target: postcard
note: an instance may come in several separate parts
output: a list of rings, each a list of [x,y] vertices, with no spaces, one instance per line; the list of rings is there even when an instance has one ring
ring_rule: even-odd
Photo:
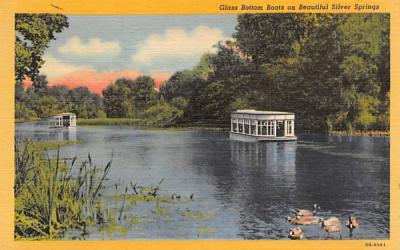
[[[399,249],[399,196],[398,128],[399,8],[394,1],[217,1],[146,1],[142,0],[64,1],[7,0],[1,3],[1,120],[1,230],[0,249],[319,249]]]

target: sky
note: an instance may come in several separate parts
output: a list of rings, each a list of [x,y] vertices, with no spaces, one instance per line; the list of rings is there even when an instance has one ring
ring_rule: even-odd
[[[162,81],[166,80],[176,71],[190,69],[198,63],[200,58],[203,53],[215,51],[214,45],[219,41],[224,41],[230,39],[235,30],[236,20],[236,15],[95,15],[68,15],[69,27],[56,35],[56,40],[52,40],[44,56],[45,62],[39,73],[47,75],[50,86],[63,85],[70,87],[87,86],[91,91],[101,94],[101,90],[120,77],[135,78],[140,75],[151,75],[156,81],[157,85]]]

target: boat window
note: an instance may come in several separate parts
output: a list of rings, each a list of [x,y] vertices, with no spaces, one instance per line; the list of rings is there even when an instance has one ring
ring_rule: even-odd
[[[250,127],[250,131],[251,135],[256,135],[256,125],[251,125]]]
[[[245,134],[250,134],[250,120],[245,120],[244,131]]]
[[[238,128],[238,126],[237,119],[232,119],[232,129],[231,127],[232,132],[237,132]]]
[[[267,122],[265,121],[259,121],[259,135],[267,135],[267,131],[266,126]]]
[[[238,122],[238,131],[239,133],[243,133],[243,119],[239,119]]]
[[[288,120],[287,123],[286,129],[287,128],[286,134],[288,135],[292,135],[293,133],[293,122],[292,120]]]
[[[273,136],[275,131],[274,132],[274,128],[275,122],[273,121],[268,121],[267,124],[267,135]]]

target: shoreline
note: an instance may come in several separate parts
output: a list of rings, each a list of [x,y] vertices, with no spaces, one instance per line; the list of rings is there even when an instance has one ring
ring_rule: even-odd
[[[158,130],[201,130],[224,131],[229,131],[230,127],[228,126],[219,126],[215,124],[198,123],[176,124],[173,125],[157,124],[152,123],[145,119],[129,118],[96,118],[92,119],[77,119],[77,125],[82,126],[124,126],[133,127],[141,129]]]
[[[150,124],[147,120],[143,119],[133,118],[97,118],[85,119],[79,118],[81,119],[77,119],[77,125],[82,126],[125,126],[132,127],[140,129],[155,130],[197,130],[220,131],[228,131],[229,133],[230,127],[228,126],[219,126],[215,124],[198,123],[178,124],[173,125],[169,126],[165,125]],[[356,130],[352,131],[338,130],[334,130],[329,132],[322,132],[323,134],[341,136],[365,136],[386,137],[390,137],[390,131],[378,130]],[[34,122],[40,119],[31,120],[27,120],[15,119],[15,123]],[[310,133],[310,131],[298,131],[297,134]],[[321,133],[320,131],[316,132],[317,133]]]
[[[367,136],[384,137],[390,137],[390,131],[383,131],[377,130],[363,131],[361,130],[349,131],[336,130],[328,132],[329,135],[349,136]]]

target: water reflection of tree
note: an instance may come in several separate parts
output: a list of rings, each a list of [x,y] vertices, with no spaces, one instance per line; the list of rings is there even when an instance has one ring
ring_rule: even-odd
[[[298,203],[298,207],[310,207],[314,203],[319,203],[323,211],[328,212],[340,217],[344,218],[350,214],[363,219],[364,227],[362,230],[370,230],[364,233],[376,232],[370,237],[377,237],[379,233],[374,221],[379,220],[380,226],[388,230],[389,220],[389,157],[388,144],[384,141],[368,138],[355,138],[329,137],[329,146],[319,142],[314,145],[300,145],[296,153],[296,187],[294,193],[294,198]]]
[[[238,224],[241,228],[239,237],[248,238],[270,238],[274,235],[281,234],[279,237],[286,233],[282,231],[281,225],[290,205],[285,202],[291,199],[296,179],[295,170],[296,142],[246,143],[248,142],[230,141],[228,145],[210,145],[207,149],[209,152],[206,164],[202,164],[207,170],[206,174],[213,176],[215,181],[217,199],[223,203],[228,208],[235,208],[239,213]],[[225,146],[229,147],[230,151],[226,152]],[[193,161],[201,160],[195,156]],[[204,175],[205,171],[203,167],[201,171]],[[201,161],[206,160],[202,157]]]

